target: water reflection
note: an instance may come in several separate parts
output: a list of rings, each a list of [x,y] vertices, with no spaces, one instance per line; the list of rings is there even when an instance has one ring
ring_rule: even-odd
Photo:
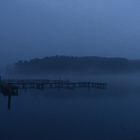
[[[90,139],[99,140],[122,140],[126,139],[131,140],[136,138],[139,140],[140,136],[139,133],[140,127],[140,114],[139,110],[140,102],[139,103],[140,96],[139,91],[131,93],[130,89],[120,88],[119,89],[115,88],[111,89],[106,90],[94,90],[81,89],[73,90],[75,89],[67,90],[69,89],[58,90],[56,89],[38,90],[31,89],[27,90],[19,90],[20,94],[19,95],[18,100],[13,100],[16,105],[16,109],[11,112],[10,113],[2,109],[0,111],[1,115],[0,136],[0,140],[7,140],[12,139],[16,140],[21,139],[21,140],[28,139],[39,140],[37,139],[48,140],[54,140],[58,139],[65,140],[78,140],[76,139],[85,140],[85,139],[92,140]],[[0,93],[8,98],[8,110],[12,110],[11,109],[12,100],[15,95],[14,93]]]
[[[48,88],[43,90],[35,89],[20,89],[18,92],[18,99],[15,98],[16,94],[14,93],[1,92],[2,96],[6,96],[6,105],[10,111],[3,109],[3,105],[0,105],[0,112],[1,116],[0,127],[0,140],[10,140],[8,139],[21,140],[29,139],[38,140],[57,140],[55,139],[64,140],[117,140],[139,140],[140,138],[140,85],[138,80],[134,83],[129,84],[129,80],[121,80],[117,82],[109,82],[109,87],[107,90],[93,89],[60,89],[62,88],[56,89]]]

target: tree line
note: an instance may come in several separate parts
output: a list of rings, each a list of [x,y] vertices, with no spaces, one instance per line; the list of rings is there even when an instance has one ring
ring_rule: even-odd
[[[109,58],[103,57],[89,56],[83,57],[65,56],[50,56],[52,57],[36,58],[32,59],[28,61],[25,61],[21,60],[15,63],[10,71],[14,72],[15,73],[25,73],[23,74],[29,73],[33,73],[31,74],[38,73],[78,73],[96,74],[100,73],[104,74],[109,73],[117,73],[136,72],[136,71],[139,72],[140,70],[140,60],[130,60],[123,58]]]

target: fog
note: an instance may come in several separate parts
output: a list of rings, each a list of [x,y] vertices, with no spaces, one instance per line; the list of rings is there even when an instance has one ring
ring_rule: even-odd
[[[0,3],[0,60],[1,66],[6,64],[12,63],[20,59],[29,59],[35,57],[41,57],[53,55],[74,55],[83,56],[90,55],[116,57],[124,57],[134,59],[140,58],[139,54],[140,50],[140,15],[139,17],[140,9],[140,2],[137,0],[116,0],[118,1],[110,0],[11,0],[1,0]]]

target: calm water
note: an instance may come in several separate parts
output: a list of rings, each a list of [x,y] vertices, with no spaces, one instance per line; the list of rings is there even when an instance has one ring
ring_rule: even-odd
[[[12,97],[11,110],[9,111],[7,107],[7,97],[0,96],[0,140],[23,140],[27,139],[36,140],[125,140],[123,139],[132,140],[140,140],[140,82],[140,78],[131,76],[127,77],[117,77],[106,79],[109,85],[108,90],[96,90],[98,89],[88,90],[84,89],[70,90],[65,89],[58,90],[50,89],[42,91],[40,90],[20,90],[18,97]]]

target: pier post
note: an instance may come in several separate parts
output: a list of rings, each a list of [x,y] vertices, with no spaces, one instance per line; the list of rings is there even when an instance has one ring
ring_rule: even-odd
[[[8,109],[10,112],[11,108],[11,95],[9,95],[8,98]]]

